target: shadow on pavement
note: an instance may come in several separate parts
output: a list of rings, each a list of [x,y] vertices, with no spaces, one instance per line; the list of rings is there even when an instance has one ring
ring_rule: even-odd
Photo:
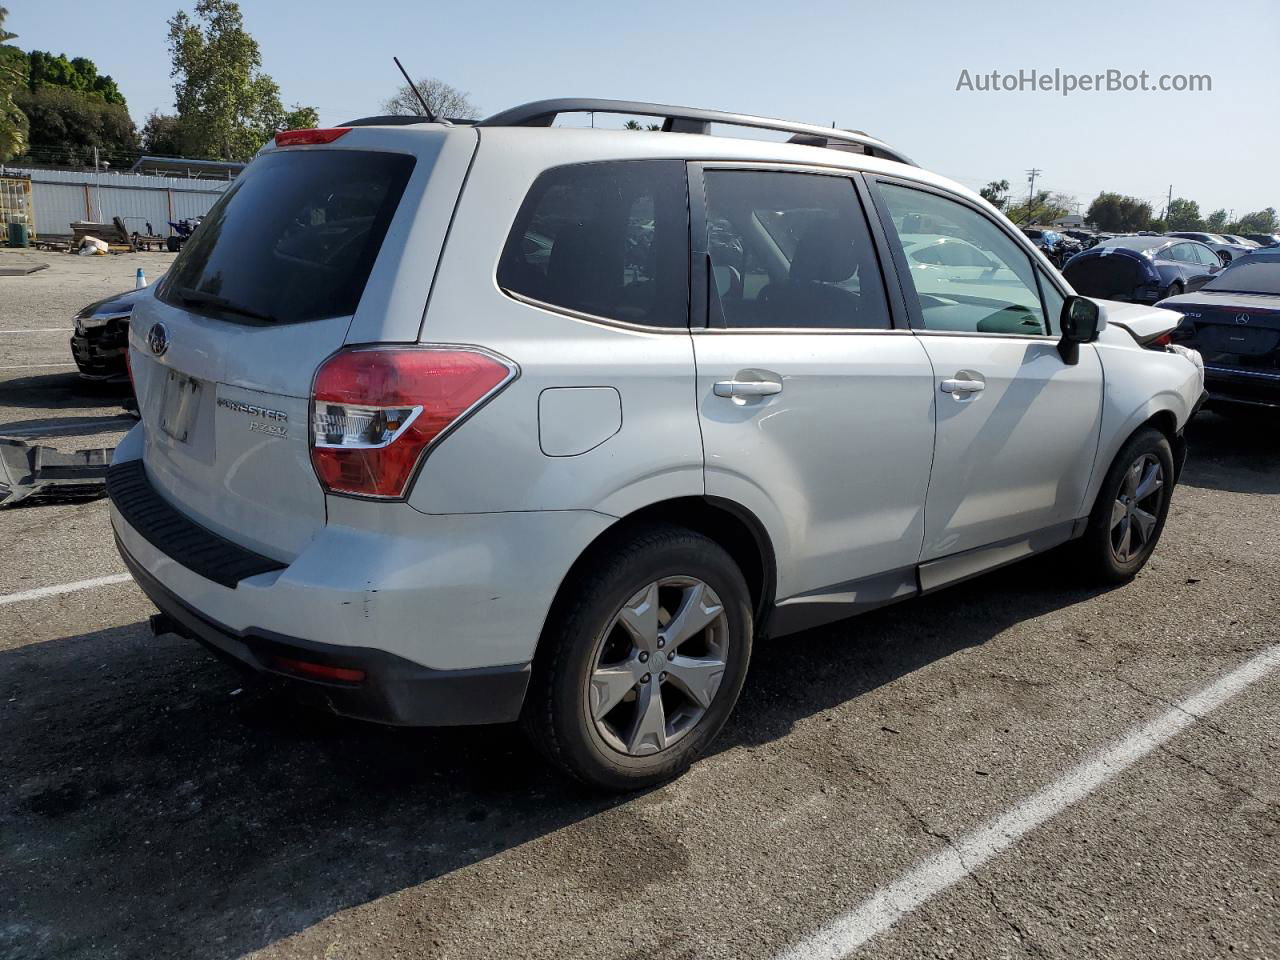
[[[1197,415],[1188,428],[1189,457],[1180,482],[1195,487],[1241,493],[1280,493],[1280,412],[1239,410],[1222,414],[1211,410]]]
[[[590,795],[547,770],[512,727],[427,731],[385,729],[327,717],[252,688],[235,694],[241,679],[193,644],[174,637],[153,639],[137,624],[0,652],[0,835],[0,887],[0,955],[56,957],[145,956],[231,958],[275,942],[342,910],[439,877],[633,799]],[[717,749],[772,741],[787,734],[795,722],[992,637],[1011,624],[1087,599],[1094,592],[1039,586],[1061,581],[1060,561],[1053,554],[1021,565],[1016,579],[1001,573],[941,594],[797,636],[761,643],[743,698]]]

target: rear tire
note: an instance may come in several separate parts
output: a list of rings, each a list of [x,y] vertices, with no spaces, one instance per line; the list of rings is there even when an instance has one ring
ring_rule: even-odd
[[[750,595],[743,575],[729,554],[713,540],[683,528],[661,525],[609,542],[565,582],[543,632],[521,721],[533,745],[563,771],[592,786],[611,791],[629,791],[658,784],[682,773],[705,749],[724,726],[740,694],[750,658],[753,629]]]
[[[1142,427],[1124,444],[1109,469],[1098,495],[1086,532],[1079,545],[1082,571],[1091,579],[1117,585],[1131,580],[1144,566],[1158,543],[1167,517],[1174,485],[1175,469],[1171,446],[1166,436],[1154,428]]]
[[[1172,281],[1160,299],[1165,299],[1179,295],[1184,292],[1183,284],[1179,281]]]
[[[176,253],[180,251],[181,247],[181,240],[175,236],[170,236],[165,239],[166,247],[169,252]]]

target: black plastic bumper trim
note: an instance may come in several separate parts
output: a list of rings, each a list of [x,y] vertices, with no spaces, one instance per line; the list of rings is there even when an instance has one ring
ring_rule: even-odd
[[[141,458],[112,465],[107,471],[106,482],[108,495],[125,520],[136,532],[164,554],[198,575],[226,587],[233,588],[243,579],[264,573],[286,569],[286,564],[246,549],[193,522],[165,501],[150,484]]]
[[[167,619],[172,631],[200,643],[219,656],[253,672],[278,678],[294,690],[320,699],[331,711],[343,716],[395,726],[447,726],[511,722],[519,717],[530,675],[530,663],[460,670],[436,670],[383,650],[320,643],[254,628],[235,632],[189,607],[136,562],[116,536],[119,552],[140,587]],[[359,684],[331,683],[303,678],[273,668],[272,660],[275,656],[364,670],[366,678]]]

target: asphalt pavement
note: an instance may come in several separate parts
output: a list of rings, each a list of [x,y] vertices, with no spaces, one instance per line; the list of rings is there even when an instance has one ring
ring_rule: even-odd
[[[1275,656],[1280,587],[1280,423],[1205,413],[1190,429],[1192,452],[1161,545],[1134,583],[1108,591],[1082,585],[1065,554],[1053,553],[908,604],[758,646],[740,706],[714,750],[678,782],[629,798],[594,795],[551,774],[511,728],[396,731],[324,716],[249,683],[191,642],[148,634],[149,602],[122,576],[102,501],[0,509],[0,958],[392,958],[813,958],[853,951],[866,958],[1280,958],[1280,659]],[[81,303],[129,286],[138,261],[157,273],[167,254],[84,259],[44,253],[48,271],[0,281],[0,434],[81,446],[114,443],[128,426],[119,391],[79,383],[62,334],[11,332],[66,328]]]

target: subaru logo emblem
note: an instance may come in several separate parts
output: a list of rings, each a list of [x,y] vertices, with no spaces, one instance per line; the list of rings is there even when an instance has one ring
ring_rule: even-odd
[[[147,335],[147,343],[152,353],[157,356],[161,356],[167,351],[169,344],[169,337],[167,329],[162,322],[156,322],[150,329]]]
[[[1235,315],[1234,320],[1236,324],[1244,325],[1249,323],[1249,317],[1245,314],[1242,313]]]

